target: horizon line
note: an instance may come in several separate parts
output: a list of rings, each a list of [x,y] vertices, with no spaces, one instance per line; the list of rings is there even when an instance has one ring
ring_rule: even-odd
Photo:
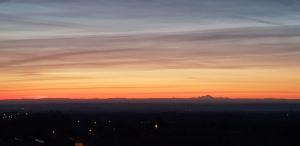
[[[47,100],[70,100],[77,101],[92,100],[101,101],[118,100],[141,100],[139,101],[146,100],[154,100],[152,101],[159,100],[190,100],[194,99],[203,100],[286,100],[300,100],[300,98],[283,98],[285,97],[279,98],[240,98],[222,97],[217,97],[209,96],[211,97],[203,96],[200,96],[196,97],[168,97],[146,98],[140,98],[122,97],[103,98],[71,98],[67,97],[63,98],[25,98],[20,98],[4,99],[0,99],[0,101],[19,101],[34,100],[38,101]]]

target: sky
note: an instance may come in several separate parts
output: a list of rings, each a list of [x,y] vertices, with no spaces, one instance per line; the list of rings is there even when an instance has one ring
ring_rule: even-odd
[[[209,94],[216,96],[236,98],[300,98],[300,0],[295,0],[0,0],[0,99],[33,98],[112,98],[116,97],[139,98],[192,97]]]

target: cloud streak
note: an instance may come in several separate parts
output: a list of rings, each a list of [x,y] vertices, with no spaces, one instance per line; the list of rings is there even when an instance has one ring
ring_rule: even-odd
[[[80,67],[87,68],[100,68],[130,66],[140,68],[146,68],[150,69],[161,68],[229,68],[268,67],[297,66],[299,59],[300,52],[299,48],[300,26],[275,26],[271,27],[255,27],[217,30],[168,33],[157,33],[129,35],[97,36],[51,39],[35,39],[7,41],[1,41],[0,46],[1,58],[7,58],[11,61],[1,60],[0,65],[2,70],[17,69],[21,68],[26,70],[37,69],[47,69]],[[18,56],[19,53],[27,55],[22,55],[19,59],[15,58],[10,58],[10,56]],[[274,60],[281,60],[277,62]]]
[[[183,30],[187,31],[192,30],[199,30],[231,28],[255,26],[292,25],[300,25],[299,17],[300,13],[299,2],[294,0],[226,0],[189,0],[185,1],[181,0],[155,0],[147,1],[125,0],[112,0],[108,1],[104,0],[70,1],[66,0],[58,1],[31,0],[25,1],[16,0],[2,1],[0,8],[0,29],[6,33],[0,33],[0,38],[9,39],[16,39],[48,37],[93,35],[106,34],[157,32],[175,32]]]

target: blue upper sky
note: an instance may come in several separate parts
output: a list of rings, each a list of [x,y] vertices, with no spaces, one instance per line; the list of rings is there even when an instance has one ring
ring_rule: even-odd
[[[300,25],[300,1],[296,0],[0,0],[0,40],[17,39],[61,37],[79,35],[92,35],[138,33],[176,32],[189,31],[218,30],[220,29],[248,27]]]

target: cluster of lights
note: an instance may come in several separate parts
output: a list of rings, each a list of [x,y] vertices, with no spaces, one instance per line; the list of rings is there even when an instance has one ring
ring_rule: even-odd
[[[2,117],[4,119],[13,119],[15,117],[12,115],[7,115],[5,112]]]
[[[97,125],[97,121],[93,121],[91,126],[93,127],[90,127],[87,131],[92,134],[94,131],[95,133],[95,126]],[[153,126],[154,129],[159,129],[160,127],[158,123],[155,123]],[[75,121],[76,125],[79,126],[80,126],[81,121],[80,120],[76,120],[78,121]],[[105,123],[109,125],[113,122],[111,120],[107,120]],[[55,134],[55,132],[53,129],[52,134]],[[113,131],[116,131],[116,128],[113,128]],[[144,124],[144,122],[142,121],[139,123]]]
[[[2,119],[12,119],[16,118],[16,117],[21,115],[21,113],[11,114],[3,113],[2,115]],[[26,116],[30,115],[29,114],[27,111],[25,114],[24,112],[25,116]]]
[[[95,127],[97,125],[97,121],[93,121],[91,122],[91,126],[88,130],[87,128],[88,133],[92,134],[95,133],[96,130]],[[43,139],[37,138],[33,140],[37,143],[43,144],[46,142]],[[158,130],[160,127],[158,123],[155,123],[151,126],[153,126],[153,128]],[[57,131],[54,129],[49,130],[50,134],[55,135],[57,134]],[[3,117],[12,118],[13,118],[13,115],[8,115],[7,113],[3,113]],[[75,142],[75,146],[83,146],[83,143],[79,142]],[[109,125],[111,125],[112,121],[111,120],[107,120],[103,123],[105,123]],[[81,122],[80,120],[75,120],[76,125],[79,126],[80,126]],[[22,139],[16,138],[15,139],[16,141],[20,141]],[[116,128],[113,127],[112,131],[116,131]],[[140,121],[140,124],[144,124],[144,121]],[[26,115],[28,115],[27,111],[25,114]],[[288,117],[288,114],[287,115]]]
[[[96,128],[97,124],[100,124],[96,121],[92,121],[91,124],[91,126],[88,130],[87,128],[88,133],[92,134],[96,132]],[[3,113],[3,118],[7,118],[11,119],[16,118],[16,115],[14,114]],[[46,142],[43,139],[37,138],[33,140],[37,143],[43,144]],[[56,135],[57,133],[58,132],[54,129],[52,129],[48,132],[52,135]],[[159,123],[155,123],[152,125],[154,129],[158,129],[160,128],[158,124]],[[80,126],[82,122],[79,120],[75,120],[75,124],[78,126]],[[105,122],[107,125],[111,125],[112,123],[112,121],[110,120],[105,120],[104,124]],[[29,114],[30,113],[27,112],[23,113],[24,115],[28,116]],[[116,128],[112,127],[112,130],[115,131],[116,131]],[[22,139],[15,138],[16,142],[17,141]],[[144,124],[144,122],[142,121],[139,123]],[[83,143],[78,143],[79,146],[80,146],[82,145],[79,145]],[[17,113],[17,115],[20,115],[20,113]]]
[[[95,122],[92,122],[92,126],[94,126],[94,128],[97,124],[97,121],[93,121]],[[87,131],[90,133],[91,133],[96,130],[93,130],[93,128],[91,128]]]

